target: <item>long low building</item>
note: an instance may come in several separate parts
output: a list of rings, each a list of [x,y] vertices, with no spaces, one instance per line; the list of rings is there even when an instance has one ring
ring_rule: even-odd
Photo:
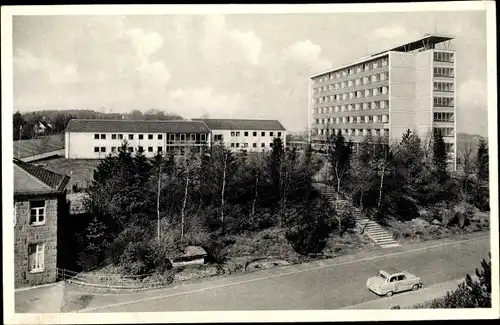
[[[245,150],[249,152],[264,151],[271,150],[274,138],[281,138],[285,148],[286,144],[286,130],[280,122],[276,120],[261,120],[239,119],[192,119],[195,121],[203,121],[211,131],[211,138],[214,143],[224,143],[226,147],[233,151]]]
[[[173,121],[133,120],[72,119],[68,123],[65,134],[65,158],[70,159],[100,159],[117,152],[126,140],[127,150],[132,153],[142,150],[147,157],[152,157],[159,153],[164,154],[172,151],[182,154],[188,149],[199,151],[204,147],[216,142],[223,142],[231,151],[259,151],[271,149],[274,138],[279,137],[283,140],[283,145],[286,146],[286,130],[280,122],[275,120],[208,119],[178,120]]]
[[[71,119],[68,123],[65,134],[65,157],[71,159],[97,159],[104,158],[108,155],[117,152],[126,140],[128,151],[132,153],[141,150],[149,157],[153,157],[158,153],[162,154],[172,151],[178,151],[182,153],[187,148],[198,150],[210,143],[210,130],[203,122],[195,121],[182,121],[122,120]]]

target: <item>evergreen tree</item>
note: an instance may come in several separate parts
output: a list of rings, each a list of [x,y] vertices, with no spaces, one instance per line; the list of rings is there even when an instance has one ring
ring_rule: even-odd
[[[446,181],[449,177],[447,169],[447,153],[446,148],[443,137],[441,132],[435,132],[433,139],[433,157],[434,171],[437,178],[440,182]]]
[[[13,116],[13,139],[16,140],[20,140],[22,135],[20,134],[22,130],[21,129],[25,123],[24,117],[22,115],[18,110]]]
[[[488,146],[486,140],[482,138],[479,142],[478,147],[476,161],[476,168],[477,176],[479,180],[484,182],[488,182],[489,176],[489,159]]]
[[[272,151],[269,157],[269,167],[270,179],[272,186],[271,188],[272,192],[271,194],[278,202],[281,198],[281,190],[280,183],[282,179],[283,167],[283,162],[285,158],[285,152],[283,148],[283,144],[281,138],[275,138],[273,141]]]

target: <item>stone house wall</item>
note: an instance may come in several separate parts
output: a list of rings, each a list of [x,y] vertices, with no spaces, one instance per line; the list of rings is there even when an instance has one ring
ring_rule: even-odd
[[[58,202],[57,197],[29,197],[31,198],[17,199],[15,201],[16,224],[14,226],[14,235],[15,241],[14,245],[15,271],[15,287],[30,286],[54,282],[56,281],[57,246],[57,224]],[[29,272],[28,249],[28,244],[45,243],[44,258],[44,269],[40,272]],[[45,224],[41,225],[30,225],[30,201],[34,200],[45,200]]]

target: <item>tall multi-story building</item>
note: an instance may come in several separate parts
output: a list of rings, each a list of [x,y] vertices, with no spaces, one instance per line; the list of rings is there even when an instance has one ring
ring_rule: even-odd
[[[274,138],[281,138],[284,147],[286,147],[286,130],[280,122],[276,120],[259,120],[237,119],[192,119],[204,122],[211,131],[211,138],[213,143],[224,143],[226,147],[233,151],[237,151],[244,150],[249,152],[264,151],[271,150]]]
[[[427,35],[422,38],[363,58],[345,66],[310,76],[310,91],[309,110],[311,143],[322,144],[329,135],[339,130],[354,142],[359,142],[368,134],[375,136],[385,136],[397,141],[408,128],[422,137],[432,134],[441,133],[447,146],[450,168],[456,170],[456,95],[455,91],[456,59],[450,43],[454,38],[437,35]]]

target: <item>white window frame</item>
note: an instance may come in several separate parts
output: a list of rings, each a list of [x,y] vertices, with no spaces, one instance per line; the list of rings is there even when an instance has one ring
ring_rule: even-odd
[[[44,206],[42,207],[38,207],[32,208],[31,205],[31,201],[30,204],[30,225],[34,225],[35,226],[40,225],[44,225],[46,222],[46,201],[42,201],[44,202]],[[36,221],[32,222],[31,219],[31,214],[34,209],[36,212]],[[43,218],[41,222],[40,220],[40,216],[41,217]],[[43,213],[40,213],[40,211],[43,211]]]
[[[29,246],[33,247],[34,245],[34,252],[29,252],[28,250],[28,265],[30,273],[36,273],[43,272],[44,270],[44,258],[45,244],[43,243],[36,243],[32,244],[29,244],[28,249],[29,250]]]

